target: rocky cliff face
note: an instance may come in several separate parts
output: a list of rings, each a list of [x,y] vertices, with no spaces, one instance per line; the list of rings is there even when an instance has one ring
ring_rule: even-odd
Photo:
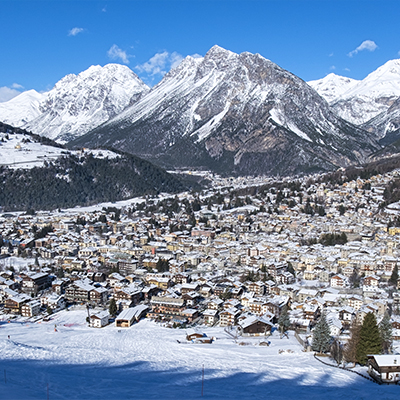
[[[366,130],[380,139],[380,145],[387,146],[400,139],[400,96],[388,109],[387,111],[384,111],[364,124],[363,123],[362,128]]]
[[[215,46],[202,58],[187,57],[177,68],[170,71],[161,82],[134,104],[106,123],[73,142],[77,146],[111,146],[145,157],[165,166],[210,168],[217,171],[244,174],[292,174],[328,170],[341,166],[364,161],[366,156],[378,147],[367,133],[336,116],[325,101],[312,88],[299,78],[257,54],[243,53],[239,55]]]

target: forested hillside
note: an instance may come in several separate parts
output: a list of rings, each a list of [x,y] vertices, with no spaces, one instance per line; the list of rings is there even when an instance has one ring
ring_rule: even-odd
[[[6,211],[36,209],[50,209],[80,205],[88,205],[105,201],[117,201],[140,195],[182,191],[186,188],[183,181],[148,162],[134,156],[123,154],[119,157],[112,159],[95,158],[90,154],[82,156],[69,155],[48,163],[43,167],[37,167],[30,169],[12,169],[5,167],[0,167],[0,205]]]

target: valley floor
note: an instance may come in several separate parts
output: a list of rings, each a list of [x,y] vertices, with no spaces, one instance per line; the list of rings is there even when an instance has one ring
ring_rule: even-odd
[[[113,324],[101,329],[88,328],[86,321],[86,309],[63,311],[54,315],[50,321],[37,323],[3,319],[0,323],[0,399],[216,399],[368,399],[399,399],[400,386],[380,386],[350,372],[323,365],[313,358],[313,353],[305,353],[292,335],[283,339],[276,333],[268,338],[240,338],[236,341],[221,328],[205,328],[203,332],[217,339],[210,345],[187,343],[185,339],[186,330],[165,328],[145,319],[130,328],[116,328]],[[258,345],[266,340],[270,342],[268,347]],[[202,375],[204,365],[203,397],[202,392]]]

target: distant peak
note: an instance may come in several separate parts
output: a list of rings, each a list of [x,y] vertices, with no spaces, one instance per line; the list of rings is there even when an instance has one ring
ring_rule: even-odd
[[[206,57],[210,57],[224,55],[236,55],[236,54],[217,45],[215,45],[207,52]]]

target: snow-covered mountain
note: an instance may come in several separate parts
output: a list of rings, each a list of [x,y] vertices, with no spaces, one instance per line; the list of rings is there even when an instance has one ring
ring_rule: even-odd
[[[202,166],[226,172],[284,174],[326,170],[364,160],[365,156],[376,148],[376,143],[363,131],[337,117],[317,92],[299,78],[259,55],[246,52],[238,55],[215,45],[203,58],[186,57],[178,67],[166,74],[163,80],[133,105],[111,120],[75,141],[71,145],[88,146],[112,146],[152,160],[166,166]]]
[[[381,145],[389,145],[394,142],[400,139],[400,96],[394,102],[387,110],[382,112],[361,126],[366,130],[374,134],[378,139],[379,137]]]
[[[29,102],[28,91],[9,101],[0,105],[0,120],[15,126],[22,127],[37,134],[45,136],[62,143],[67,142],[87,132],[110,119],[138,100],[149,89],[128,67],[117,64],[109,64],[103,67],[99,66],[92,66],[78,75],[71,74],[58,81],[53,89],[46,93],[31,95],[34,101]]]
[[[29,121],[31,121],[38,117],[41,113],[39,109],[41,100],[45,98],[45,95],[34,90],[30,90],[22,93],[7,102],[0,103],[0,121],[7,124],[20,127],[24,125]]]
[[[350,78],[336,77],[332,79],[331,74],[321,80],[308,82],[309,84],[328,100],[334,111],[341,117],[357,125],[365,123],[382,112],[386,111],[400,95],[400,59],[389,61],[370,74],[364,79],[360,81],[355,81],[351,80],[347,87],[344,82]]]
[[[321,79],[307,82],[310,86],[316,90],[329,103],[338,99],[345,93],[356,85],[359,81],[350,78],[337,75],[332,72],[325,77]]]

